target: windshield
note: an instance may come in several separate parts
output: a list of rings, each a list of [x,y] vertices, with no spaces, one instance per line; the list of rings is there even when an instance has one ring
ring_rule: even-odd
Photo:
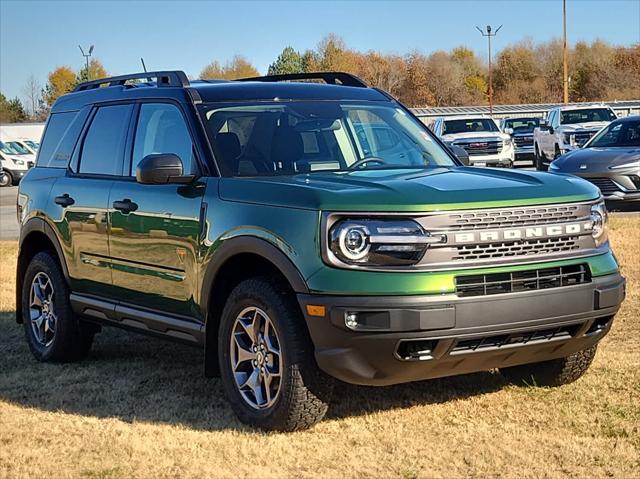
[[[496,132],[500,130],[492,119],[479,118],[477,119],[466,119],[448,120],[444,121],[442,135],[453,134],[473,132]]]
[[[431,136],[424,125],[393,104],[362,104],[350,102],[308,101],[283,102],[231,105],[233,106],[207,105],[202,107],[216,155],[221,161],[227,174],[234,176],[267,176],[325,171],[352,171],[356,169],[431,168],[457,165],[450,156]]]
[[[539,126],[540,120],[539,118],[515,118],[511,119],[506,119],[504,122],[503,129],[509,128],[513,129],[513,133],[532,133],[535,128]]]
[[[6,154],[11,155],[16,155],[27,154],[29,153],[26,149],[15,142],[9,142],[5,143],[0,141],[0,151]]]
[[[585,109],[561,111],[560,124],[570,124],[590,122],[607,122],[615,120],[617,118],[611,109],[607,108],[595,108],[591,109]]]
[[[24,143],[29,147],[36,151],[39,149],[39,143],[31,140],[25,140]]]
[[[640,146],[640,119],[633,121],[624,121],[612,123],[603,129],[595,136],[591,140],[585,147],[636,147]]]

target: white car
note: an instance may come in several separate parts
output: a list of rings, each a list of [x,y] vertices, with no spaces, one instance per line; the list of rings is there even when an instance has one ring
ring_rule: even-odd
[[[582,147],[599,131],[617,118],[613,110],[609,106],[603,105],[569,106],[558,107],[549,111],[547,116],[534,131],[534,143],[535,165],[538,170],[546,170],[553,160],[568,152]]]
[[[5,143],[0,141],[0,162],[1,166],[0,177],[0,186],[9,186],[18,183],[27,172],[35,163],[35,156],[24,149],[16,149],[12,142]]]
[[[460,116],[441,118],[436,121],[433,126],[433,132],[447,144],[460,147],[466,150],[469,156],[469,166],[489,166],[512,167],[514,163],[514,148],[512,139],[509,132],[502,132],[495,121],[490,117],[483,115],[476,115],[472,116]]]
[[[40,145],[37,141],[29,139],[17,139],[13,141],[13,142],[24,148],[30,152],[28,153],[34,154],[32,155],[36,156]]]

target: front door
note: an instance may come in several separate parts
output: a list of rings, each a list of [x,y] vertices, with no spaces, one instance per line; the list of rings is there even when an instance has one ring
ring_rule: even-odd
[[[174,153],[182,159],[185,174],[196,173],[198,169],[189,128],[178,105],[171,103],[141,103],[139,107],[130,161],[125,163],[128,167],[128,173],[114,182],[109,200],[110,236],[109,240],[113,282],[118,298],[122,303],[171,314],[198,318],[199,310],[196,306],[198,242],[200,231],[200,212],[206,183],[197,181],[191,184],[171,184],[153,185],[136,183],[135,175],[138,162],[147,155],[157,153]]]

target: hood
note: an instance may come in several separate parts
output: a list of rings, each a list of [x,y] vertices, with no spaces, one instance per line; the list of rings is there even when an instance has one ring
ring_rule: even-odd
[[[424,171],[415,169],[317,173],[257,178],[221,178],[219,185],[219,194],[223,200],[327,211],[430,211],[472,208],[532,205],[590,200],[600,197],[599,189],[587,182],[575,177],[536,172],[529,172],[487,168],[451,167]]]
[[[564,132],[571,132],[581,130],[599,130],[607,125],[611,122],[605,121],[600,121],[598,122],[589,122],[566,124],[560,125],[559,129]]]
[[[482,131],[476,132],[468,132],[452,134],[446,134],[442,136],[442,139],[447,142],[451,142],[456,140],[465,139],[476,139],[480,140],[485,139],[508,139],[509,135],[500,132]]]
[[[640,160],[640,147],[594,147],[574,150],[553,161],[554,171],[577,173],[608,172],[611,166],[617,166]]]

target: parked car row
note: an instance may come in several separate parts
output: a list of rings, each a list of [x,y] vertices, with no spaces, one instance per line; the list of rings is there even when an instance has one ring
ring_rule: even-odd
[[[595,184],[607,200],[640,201],[640,116],[635,116],[619,119],[608,105],[561,106],[550,110],[545,118],[526,116],[503,118],[499,124],[491,117],[477,114],[439,118],[430,126],[435,134],[452,148],[459,157],[461,149],[468,154],[468,165],[474,166],[512,167],[534,165],[537,170],[577,175]]]
[[[17,184],[30,168],[34,166],[37,152],[39,145],[38,141],[27,139],[0,141],[0,161],[1,165],[0,176],[0,187],[9,186]]]

